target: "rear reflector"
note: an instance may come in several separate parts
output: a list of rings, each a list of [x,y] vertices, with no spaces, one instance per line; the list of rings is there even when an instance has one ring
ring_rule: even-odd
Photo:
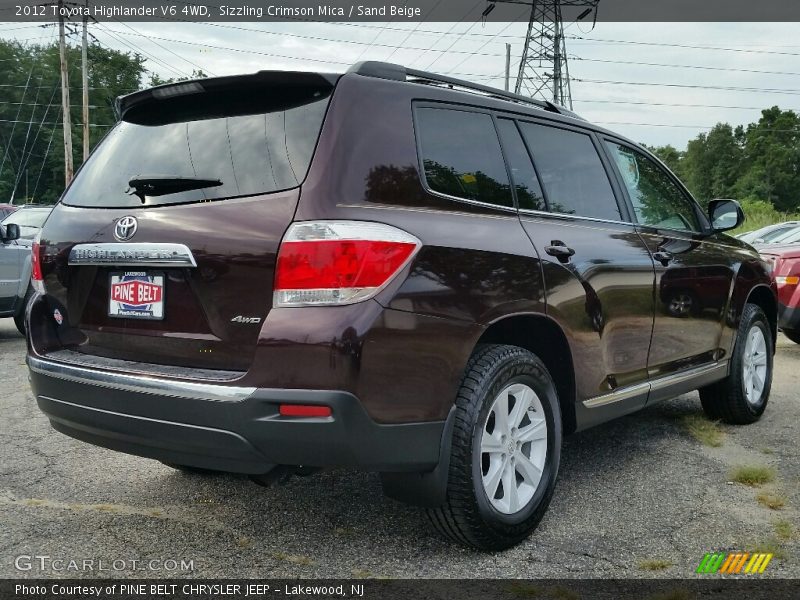
[[[281,404],[279,408],[280,414],[282,416],[295,417],[329,417],[333,414],[331,408],[327,406],[311,405]]]
[[[421,245],[419,240],[406,232],[388,225],[368,222],[346,221],[320,221],[293,223],[282,240],[278,256],[275,276],[273,305],[281,307],[352,304],[373,297],[399,272],[408,264]]]

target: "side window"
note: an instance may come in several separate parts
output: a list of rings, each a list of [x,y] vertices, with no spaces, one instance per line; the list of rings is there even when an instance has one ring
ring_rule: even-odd
[[[546,208],[540,184],[529,155],[515,122],[508,119],[498,119],[498,127],[505,151],[507,162],[511,170],[511,174],[517,197],[519,208],[544,211]]]
[[[658,164],[640,152],[607,140],[606,144],[618,168],[629,193],[637,222],[648,225],[693,232],[700,232],[701,228],[693,203]]]
[[[565,214],[619,221],[622,217],[606,172],[599,155],[589,135],[581,133],[538,124],[521,122],[520,126],[541,178],[550,211]]]
[[[434,191],[461,198],[509,207],[513,206],[512,193],[496,130],[492,118],[488,114],[439,108],[421,108],[416,111],[417,133],[420,143],[423,165],[428,186]]]

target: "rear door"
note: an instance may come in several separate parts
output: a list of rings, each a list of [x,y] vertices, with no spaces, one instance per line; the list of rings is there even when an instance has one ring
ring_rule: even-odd
[[[656,275],[656,306],[653,337],[648,363],[651,378],[656,378],[714,362],[726,354],[720,346],[725,316],[732,287],[735,264],[739,260],[734,249],[707,234],[705,220],[696,204],[663,167],[640,150],[616,140],[605,140],[606,146],[630,200],[639,230],[653,257]]]
[[[602,406],[625,398],[624,410],[635,410],[646,401],[647,356],[652,330],[653,294],[653,268],[649,253],[628,217],[626,210],[618,201],[593,135],[580,129],[533,121],[498,119],[504,150],[512,172],[523,226],[540,254],[547,293],[547,313],[560,323],[569,336],[575,365],[578,398],[588,402],[587,406]]]
[[[309,74],[263,73],[252,76],[206,80],[139,93],[143,97],[122,100],[123,118],[100,145],[69,188],[43,230],[41,251],[46,290],[53,310],[58,309],[64,321],[57,329],[61,345],[79,352],[118,359],[161,364],[243,371],[251,364],[261,325],[271,307],[274,266],[280,239],[293,218],[299,196],[299,186],[307,173],[334,84],[325,77]]]

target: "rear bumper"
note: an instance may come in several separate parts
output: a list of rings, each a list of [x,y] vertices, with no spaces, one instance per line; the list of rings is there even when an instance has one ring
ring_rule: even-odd
[[[241,473],[264,473],[276,464],[315,466],[344,466],[384,472],[430,471],[438,464],[445,421],[395,424],[381,424],[372,420],[354,395],[343,391],[252,388],[213,382],[192,382],[110,371],[50,360],[29,353],[30,382],[38,404],[56,430],[78,439],[114,450],[184,465]],[[279,416],[280,403],[317,404],[331,406],[333,416],[322,418],[295,418]]]

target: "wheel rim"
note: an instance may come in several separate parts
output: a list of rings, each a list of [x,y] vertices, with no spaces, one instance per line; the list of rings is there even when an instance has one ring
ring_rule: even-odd
[[[505,387],[494,400],[483,427],[480,444],[481,456],[481,471],[483,487],[490,502],[495,509],[504,514],[514,514],[524,509],[532,500],[542,476],[547,455],[547,423],[541,401],[531,387],[519,382]]]
[[[760,327],[754,325],[747,334],[743,358],[743,383],[746,398],[751,405],[755,405],[760,402],[766,385],[768,373],[768,360],[766,339]]]
[[[691,298],[685,294],[681,294],[674,297],[673,298],[670,305],[670,311],[674,314],[682,315],[688,312],[692,302]]]

